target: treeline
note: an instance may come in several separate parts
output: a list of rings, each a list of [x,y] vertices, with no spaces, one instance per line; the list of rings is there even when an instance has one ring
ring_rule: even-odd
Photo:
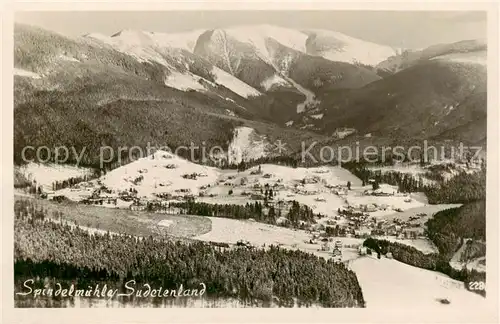
[[[94,171],[94,173],[90,174],[86,174],[82,176],[77,177],[73,177],[60,181],[56,181],[52,183],[52,190],[55,191],[71,187],[79,183],[84,182],[90,181],[92,180],[100,177],[100,171]]]
[[[302,205],[297,202],[298,201],[293,201],[288,213],[287,218],[290,222],[293,227],[300,227],[300,222],[302,221],[310,223],[315,223],[315,219],[314,221],[315,215],[311,208],[306,205]]]
[[[413,192],[426,191],[427,187],[421,177],[417,179],[410,173],[404,173],[396,171],[383,172],[380,170],[369,169],[366,164],[361,164],[350,162],[343,165],[344,168],[348,170],[362,180],[363,185],[368,184],[370,179],[374,179],[376,183],[386,183],[392,185],[398,186],[398,189],[402,192]]]
[[[314,223],[315,215],[310,207],[300,204],[296,201],[293,201],[287,213],[282,213],[281,208],[277,208],[273,205],[266,207],[266,205],[258,201],[252,203],[248,202],[244,205],[228,204],[212,204],[191,200],[183,202],[172,202],[163,208],[178,208],[185,214],[203,216],[219,217],[235,219],[253,219],[259,222],[271,224],[276,224],[277,219],[281,217],[287,218],[288,222],[291,227],[297,228],[301,228],[301,222]],[[156,208],[162,208],[159,203],[154,208],[153,202],[148,205],[148,210],[153,211],[159,211]]]
[[[363,242],[363,246],[364,246],[380,254],[385,255],[390,252],[395,260],[417,267],[433,271],[437,271],[449,276],[453,279],[458,280],[463,282],[466,289],[485,296],[487,291],[483,290],[469,290],[469,282],[481,281],[485,283],[486,281],[486,273],[473,270],[467,270],[465,267],[459,271],[450,266],[448,256],[434,253],[430,254],[425,254],[414,247],[394,242],[390,242],[386,240],[381,240],[369,238]]]
[[[219,167],[223,169],[234,169],[240,171],[244,171],[258,165],[265,164],[272,164],[291,167],[296,168],[301,165],[301,160],[294,156],[268,156],[266,157],[261,157],[256,159],[252,159],[235,164],[234,162],[230,164],[226,162],[220,163]]]
[[[339,225],[335,225],[335,227],[333,226],[326,226],[325,228],[326,234],[327,236],[340,237],[345,237],[348,232],[345,227],[340,227]]]
[[[134,279],[139,283],[148,283],[154,287],[163,287],[167,289],[177,289],[181,283],[185,287],[197,287],[201,281],[206,285],[206,296],[220,298],[236,298],[242,301],[262,301],[269,304],[276,303],[280,306],[291,307],[298,303],[304,305],[318,304],[325,307],[364,307],[363,295],[355,274],[344,266],[304,252],[287,250],[272,246],[267,249],[219,249],[203,242],[186,243],[169,241],[168,238],[160,239],[147,238],[140,240],[134,237],[123,235],[106,235],[90,234],[86,231],[56,223],[18,216],[15,220],[14,272],[17,291],[23,289],[20,279],[38,277],[73,281],[77,287],[85,288],[93,283],[106,282],[109,286],[122,287],[124,282]]]
[[[71,187],[82,182],[86,182],[100,177],[100,171],[94,169],[94,172],[80,176],[75,177],[71,177],[61,181],[55,181],[50,185],[51,191],[55,191]],[[42,195],[44,191],[41,186],[37,183],[36,179],[31,181],[25,180],[16,181],[14,187],[20,189],[25,189],[28,193]]]

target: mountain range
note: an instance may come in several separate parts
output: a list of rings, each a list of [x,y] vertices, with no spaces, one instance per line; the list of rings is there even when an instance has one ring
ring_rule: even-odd
[[[417,51],[396,49],[350,37],[337,32],[325,30],[297,30],[268,25],[243,26],[220,29],[170,33],[124,30],[110,36],[92,33],[77,37],[71,37],[28,25],[16,24],[14,39],[14,89],[15,161],[19,162],[19,153],[24,145],[64,145],[87,148],[85,164],[95,164],[99,146],[144,145],[148,142],[184,145],[190,142],[227,146],[236,126],[247,125],[268,138],[283,137],[291,143],[291,152],[301,140],[329,140],[357,134],[363,138],[415,138],[486,143],[486,41],[471,40],[450,44],[441,44]]]

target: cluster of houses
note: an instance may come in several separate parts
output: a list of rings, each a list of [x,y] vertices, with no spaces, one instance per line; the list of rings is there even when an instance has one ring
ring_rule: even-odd
[[[384,220],[378,220],[375,218],[370,218],[364,214],[361,216],[347,216],[347,223],[343,223],[340,227],[344,230],[338,232],[341,237],[343,232],[345,236],[359,238],[366,238],[372,236],[392,236],[401,239],[416,239],[423,236],[424,230],[420,222],[421,216],[415,216],[407,221],[402,221],[398,219],[393,219],[392,221]],[[327,223],[326,227],[330,226],[331,223]]]
[[[349,190],[347,186],[337,185],[325,184],[326,189],[327,188],[333,193],[339,196],[345,196],[348,194],[348,190]]]
[[[342,250],[343,244],[341,240],[337,240],[334,242],[332,237],[326,238],[328,237],[321,237],[321,232],[313,231],[311,239],[305,243],[313,244],[317,244],[321,240],[321,245],[318,251],[329,252],[334,261],[340,262],[342,259]]]
[[[206,177],[207,175],[202,173],[198,173],[194,172],[195,173],[188,174],[184,174],[182,175],[183,179],[195,180],[199,177]]]
[[[384,205],[380,206],[360,205],[356,207],[350,206],[343,210],[339,210],[340,218],[346,219],[345,220],[342,225],[346,229],[344,232],[358,238],[365,238],[371,236],[394,236],[403,239],[416,239],[423,235],[424,231],[420,221],[422,217],[428,216],[425,214],[420,213],[410,217],[406,222],[396,218],[391,221],[385,220],[378,220],[374,217],[370,217],[369,212],[389,207]],[[332,225],[337,224],[334,221]]]

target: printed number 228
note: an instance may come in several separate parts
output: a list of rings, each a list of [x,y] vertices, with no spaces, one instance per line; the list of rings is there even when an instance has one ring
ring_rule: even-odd
[[[473,282],[469,282],[469,289],[472,290],[485,290],[485,283],[481,281],[475,281]]]

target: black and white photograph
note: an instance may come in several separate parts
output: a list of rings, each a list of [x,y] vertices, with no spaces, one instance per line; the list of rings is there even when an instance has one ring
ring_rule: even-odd
[[[498,248],[486,233],[490,218],[498,218],[498,209],[487,209],[487,183],[497,185],[498,162],[487,158],[496,147],[487,145],[490,119],[488,95],[488,11],[336,10],[287,10],[286,5],[280,10],[97,11],[20,11],[13,13],[13,139],[13,166],[13,206],[3,206],[13,218],[13,303],[14,308],[352,308],[375,310],[449,311],[459,315],[490,309],[489,297],[497,298],[497,286],[487,286],[487,262],[497,263]],[[497,254],[490,262],[486,251]]]

